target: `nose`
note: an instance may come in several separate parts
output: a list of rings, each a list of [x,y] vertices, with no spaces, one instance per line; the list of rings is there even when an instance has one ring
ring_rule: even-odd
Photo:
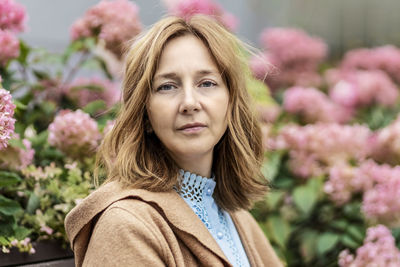
[[[185,114],[191,114],[191,113],[199,111],[201,108],[200,101],[199,103],[199,98],[194,88],[190,86],[186,86],[182,92],[182,98],[179,109],[179,112]]]

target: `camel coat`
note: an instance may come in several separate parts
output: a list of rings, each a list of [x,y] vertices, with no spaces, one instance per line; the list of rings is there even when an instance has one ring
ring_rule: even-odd
[[[136,267],[145,266],[174,266],[178,267],[189,266],[232,266],[208,230],[202,222],[180,196],[175,191],[163,192],[154,192],[138,189],[123,189],[118,182],[112,182],[102,186],[86,198],[68,214],[65,221],[66,231],[75,255],[75,266],[132,266]],[[248,257],[251,266],[265,266],[278,267],[282,266],[270,244],[256,222],[247,211],[241,210],[230,214],[236,227]]]

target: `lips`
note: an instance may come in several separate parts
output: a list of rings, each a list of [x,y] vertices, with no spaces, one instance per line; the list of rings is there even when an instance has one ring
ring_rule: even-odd
[[[178,130],[182,130],[182,131],[194,129],[200,129],[206,127],[206,125],[202,123],[198,123],[196,122],[194,123],[189,123],[182,126],[178,128]]]

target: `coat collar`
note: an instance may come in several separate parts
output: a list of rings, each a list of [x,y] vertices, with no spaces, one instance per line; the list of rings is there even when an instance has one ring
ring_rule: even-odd
[[[135,198],[148,203],[157,208],[162,215],[177,229],[196,238],[201,244],[222,259],[229,265],[229,262],[219,246],[203,223],[180,196],[173,190],[166,192],[152,192],[141,189],[132,189],[124,188],[117,182],[111,182],[102,186],[86,198],[67,215],[65,222],[67,234],[71,242],[72,247],[74,250],[75,243],[90,239],[90,231],[86,230],[93,227],[93,222],[96,216],[102,212],[115,202],[122,199],[129,198]]]

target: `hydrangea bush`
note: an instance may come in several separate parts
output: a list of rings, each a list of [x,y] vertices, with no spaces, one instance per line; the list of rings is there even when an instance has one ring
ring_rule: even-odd
[[[119,53],[115,49],[122,48],[122,43],[138,34],[141,29],[137,5],[126,0],[103,1],[87,11],[84,17],[72,24],[73,38],[63,53],[55,54],[39,48],[32,48],[15,35],[24,30],[27,16],[24,7],[12,0],[0,0],[0,7],[0,115],[0,247],[3,253],[8,253],[13,247],[30,254],[35,253],[35,242],[45,240],[58,240],[66,247],[68,242],[63,225],[66,214],[94,189],[92,175],[96,150],[105,132],[110,131],[117,110],[120,96],[120,80],[109,71],[110,64],[107,53]]]
[[[272,88],[272,95],[281,108],[278,116],[271,120],[263,120],[265,157],[263,170],[271,185],[271,190],[263,202],[258,203],[252,212],[267,235],[281,258],[289,266],[332,266],[353,267],[376,266],[398,266],[400,257],[400,206],[399,201],[400,187],[399,132],[400,126],[399,49],[392,45],[368,49],[362,48],[348,51],[342,60],[334,64],[322,61],[327,53],[327,47],[322,40],[308,35],[300,30],[278,28],[265,30],[261,35],[263,53],[249,58],[253,75]],[[278,110],[272,106],[271,111]]]

